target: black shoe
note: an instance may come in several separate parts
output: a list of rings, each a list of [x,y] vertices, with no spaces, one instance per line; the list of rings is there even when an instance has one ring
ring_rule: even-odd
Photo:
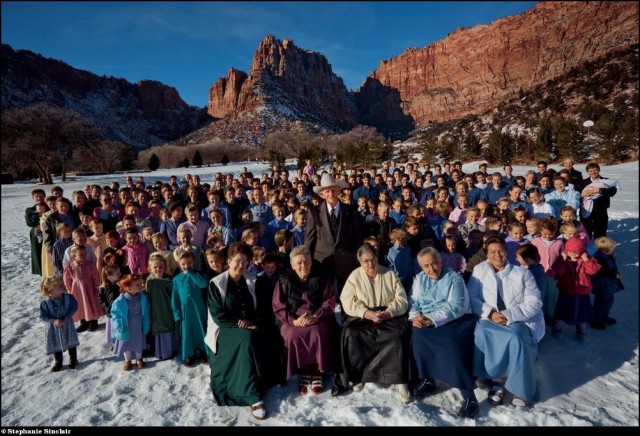
[[[474,418],[477,413],[479,409],[478,401],[476,399],[466,398],[463,403],[458,412],[458,416],[464,418]]]
[[[338,385],[334,383],[331,388],[331,392],[330,393],[332,397],[336,397],[342,394],[346,391],[346,388],[339,386]]]
[[[75,330],[79,333],[86,331],[89,327],[90,326],[89,323],[84,320],[81,320],[79,327]]]
[[[98,320],[93,320],[88,323],[89,324],[88,329],[89,331],[93,331],[97,330],[98,326]]]
[[[607,317],[604,322],[607,325],[615,325],[617,322],[617,320],[613,318]]]
[[[595,329],[600,330],[605,330],[606,328],[606,327],[605,323],[593,321],[591,323],[590,321],[590,326]]]
[[[417,399],[421,399],[425,397],[436,390],[436,386],[435,381],[431,378],[426,378],[418,383],[414,389],[413,394]]]
[[[74,369],[76,368],[78,364],[78,360],[76,359],[71,359],[69,363],[69,369]]]
[[[62,368],[62,361],[55,361],[55,362],[50,371],[53,372],[57,372],[61,370]]]

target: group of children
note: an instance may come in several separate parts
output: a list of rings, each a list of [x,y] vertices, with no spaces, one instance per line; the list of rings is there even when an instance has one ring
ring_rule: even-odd
[[[307,209],[320,203],[318,196],[304,197],[310,186],[272,191],[254,183],[246,205],[234,195],[244,192],[239,182],[224,189],[225,201],[220,190],[208,190],[208,185],[188,189],[188,200],[179,201],[179,191],[172,197],[161,183],[150,190],[141,187],[125,201],[120,220],[117,213],[109,212],[109,192],[97,193],[102,203],[92,215],[81,208],[76,229],[66,220],[57,223],[51,258],[56,274],[43,279],[41,289],[47,299],[41,304],[41,318],[47,322],[47,354],[54,354],[54,372],[62,368],[62,351],[69,350],[71,368],[77,367],[77,333],[97,330],[99,317],[107,315],[106,334],[115,354],[124,356],[124,371],[137,367],[145,367],[143,353],[151,352],[162,361],[177,356],[188,367],[197,361],[208,362],[204,338],[207,321],[207,292],[209,280],[226,268],[225,248],[236,239],[251,245],[254,255],[248,270],[261,276],[266,288],[272,291],[279,273],[289,267],[288,254],[294,246],[304,244]],[[590,241],[572,205],[557,209],[546,207],[539,189],[533,187],[526,196],[519,185],[514,185],[493,202],[482,197],[469,204],[473,191],[457,183],[454,190],[441,186],[414,196],[408,189],[379,190],[377,198],[353,195],[351,188],[344,191],[340,199],[358,212],[367,242],[378,250],[379,262],[395,270],[406,290],[410,290],[414,275],[420,271],[415,257],[420,249],[429,245],[441,250],[443,265],[468,279],[474,266],[486,259],[483,243],[492,234],[506,238],[509,262],[531,269],[542,294],[545,314],[555,336],[561,333],[560,321],[576,326],[578,339],[583,337],[587,321],[597,330],[616,323],[609,315],[615,292],[622,288],[614,256],[615,241],[606,237],[596,238],[594,257],[586,253]],[[48,211],[38,203],[42,215],[50,214],[58,202],[54,200]],[[164,201],[152,196],[161,185]],[[73,321],[80,321],[79,328],[73,329]],[[97,198],[93,186],[88,195]]]

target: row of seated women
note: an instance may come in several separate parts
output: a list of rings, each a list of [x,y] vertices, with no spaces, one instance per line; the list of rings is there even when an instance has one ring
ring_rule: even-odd
[[[210,349],[211,389],[218,405],[250,406],[254,418],[265,419],[267,412],[263,400],[266,389],[295,376],[299,377],[300,394],[317,394],[323,391],[323,373],[334,373],[331,396],[339,396],[350,389],[359,393],[367,383],[390,386],[403,404],[411,401],[411,392],[418,400],[437,390],[436,380],[460,390],[463,400],[457,415],[473,418],[479,407],[474,392],[476,378],[487,380],[490,386],[489,401],[494,405],[502,404],[506,389],[512,393],[514,406],[525,406],[536,396],[536,371],[537,343],[544,333],[540,293],[529,270],[508,264],[504,240],[487,240],[487,260],[477,266],[467,286],[459,275],[444,268],[437,249],[425,248],[419,252],[417,259],[422,270],[415,278],[410,301],[395,272],[378,264],[376,251],[366,243],[357,250],[360,266],[351,273],[339,297],[343,314],[341,327],[337,324],[335,308],[338,298],[332,285],[317,274],[308,249],[302,246],[295,247],[290,256],[292,270],[278,278],[271,291],[246,270],[250,253],[243,243],[231,244],[228,255],[229,269],[212,280],[209,289],[209,315],[206,342]]]

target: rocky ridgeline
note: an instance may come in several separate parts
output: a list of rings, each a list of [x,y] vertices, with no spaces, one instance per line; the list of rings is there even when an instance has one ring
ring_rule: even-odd
[[[638,43],[638,2],[541,2],[533,8],[521,14],[500,19],[490,24],[457,30],[443,39],[420,49],[408,49],[399,56],[381,62],[378,68],[367,77],[358,94],[357,103],[362,123],[377,126],[381,131],[392,132],[404,128],[421,127],[433,122],[440,122],[458,118],[468,114],[479,114],[494,107],[522,89],[528,89],[560,76],[572,68],[615,50]]]
[[[101,76],[85,71],[76,69],[60,61],[47,58],[26,50],[13,50],[10,46],[2,44],[2,110],[25,107],[42,101],[54,106],[73,110],[92,121],[103,130],[108,138],[126,143],[133,149],[142,149],[176,139],[201,127],[209,118],[204,109],[187,105],[180,97],[176,90],[157,81],[145,80],[133,84],[123,79]]]

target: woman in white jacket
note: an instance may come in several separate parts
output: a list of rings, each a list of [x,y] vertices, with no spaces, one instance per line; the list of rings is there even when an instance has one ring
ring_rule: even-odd
[[[496,381],[506,376],[505,388],[514,395],[512,403],[516,406],[526,406],[535,399],[538,372],[535,363],[537,356],[537,344],[545,332],[541,296],[533,275],[525,268],[508,264],[505,242],[500,238],[491,238],[487,243],[487,260],[476,266],[467,285],[472,311],[480,317],[475,332],[474,375],[493,380],[489,394],[489,401],[494,405],[503,404],[504,390]]]

